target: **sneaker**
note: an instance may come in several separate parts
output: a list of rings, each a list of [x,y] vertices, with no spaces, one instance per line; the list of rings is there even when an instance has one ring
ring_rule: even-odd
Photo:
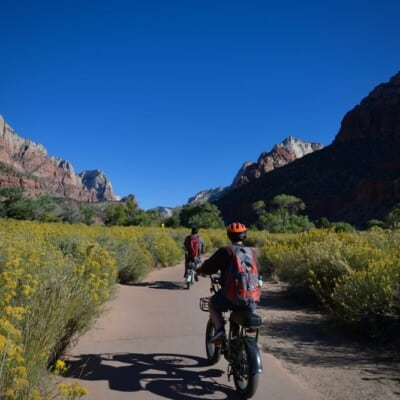
[[[215,333],[214,336],[209,339],[209,342],[214,343],[219,342],[219,343],[225,340],[226,336],[225,330],[223,329],[221,329]]]

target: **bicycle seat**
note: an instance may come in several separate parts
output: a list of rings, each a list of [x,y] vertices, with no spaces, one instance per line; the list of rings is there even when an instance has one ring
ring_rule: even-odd
[[[262,322],[261,317],[258,315],[249,311],[232,311],[229,317],[230,321],[247,328],[253,327],[257,327],[261,326]]]

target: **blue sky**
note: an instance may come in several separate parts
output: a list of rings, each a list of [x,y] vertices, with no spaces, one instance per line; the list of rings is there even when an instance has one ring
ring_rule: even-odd
[[[328,145],[333,141],[345,113],[354,107],[378,84],[387,81],[400,70],[400,0],[257,1],[159,0],[126,1],[118,0],[44,1],[0,0],[1,23],[0,28],[0,113],[19,135],[44,145],[50,156],[58,156],[71,162],[76,172],[88,169],[102,169],[110,179],[115,193],[122,196],[134,193],[141,208],[181,205],[200,190],[229,185],[244,162],[256,160],[262,151],[268,151],[288,136]]]

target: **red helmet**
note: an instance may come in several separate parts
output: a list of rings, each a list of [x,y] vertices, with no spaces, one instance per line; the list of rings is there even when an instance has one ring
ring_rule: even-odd
[[[239,222],[234,222],[227,226],[227,235],[232,242],[237,242],[241,241],[246,238],[247,234],[247,229],[245,225]]]

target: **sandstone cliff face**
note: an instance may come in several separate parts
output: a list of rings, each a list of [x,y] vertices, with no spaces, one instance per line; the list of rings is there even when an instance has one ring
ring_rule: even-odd
[[[347,113],[342,121],[340,130],[334,140],[334,144],[345,143],[371,143],[371,146],[377,146],[375,151],[379,151],[379,146],[385,143],[396,148],[400,142],[400,73],[396,73],[387,83],[383,83],[377,86],[352,110]],[[357,184],[356,195],[359,202],[374,204],[391,203],[400,202],[399,182],[400,178],[400,157],[398,153],[387,150],[378,157],[371,157],[371,162],[380,173],[376,176],[366,177]]]
[[[302,198],[307,206],[306,213],[313,219],[326,217],[333,221],[347,221],[361,227],[365,227],[368,220],[376,218],[383,219],[394,205],[400,202],[400,72],[387,82],[379,85],[343,118],[340,130],[332,144],[295,160],[279,168],[274,169],[246,185],[239,186],[214,203],[220,208],[226,223],[238,218],[250,224],[255,222],[256,216],[251,208],[254,202],[264,200],[267,204],[274,195],[283,193]],[[258,170],[253,167],[253,174]]]
[[[374,88],[368,96],[362,100],[360,104],[346,114],[342,121],[340,130],[335,139],[334,143],[346,142],[350,141],[375,139],[388,141],[393,140],[400,140],[400,72],[389,80],[389,82],[381,84]]]
[[[41,145],[17,135],[13,129],[8,125],[0,114],[0,162],[11,170],[16,172],[10,175],[9,171],[0,173],[0,187],[11,187],[15,186],[23,188],[31,195],[40,195],[47,194],[53,196],[67,197],[75,200],[92,202],[115,199],[110,183],[101,171],[87,173],[91,178],[84,181],[80,175],[76,174],[72,166],[68,161],[53,157],[49,157],[45,148]],[[96,175],[100,179],[94,184]]]
[[[282,143],[275,145],[270,152],[262,152],[256,163],[250,162],[246,162],[239,171],[233,181],[231,188],[233,189],[258,179],[273,170],[281,167],[291,162],[315,151],[322,149],[324,145],[317,143],[304,142],[289,135]]]

